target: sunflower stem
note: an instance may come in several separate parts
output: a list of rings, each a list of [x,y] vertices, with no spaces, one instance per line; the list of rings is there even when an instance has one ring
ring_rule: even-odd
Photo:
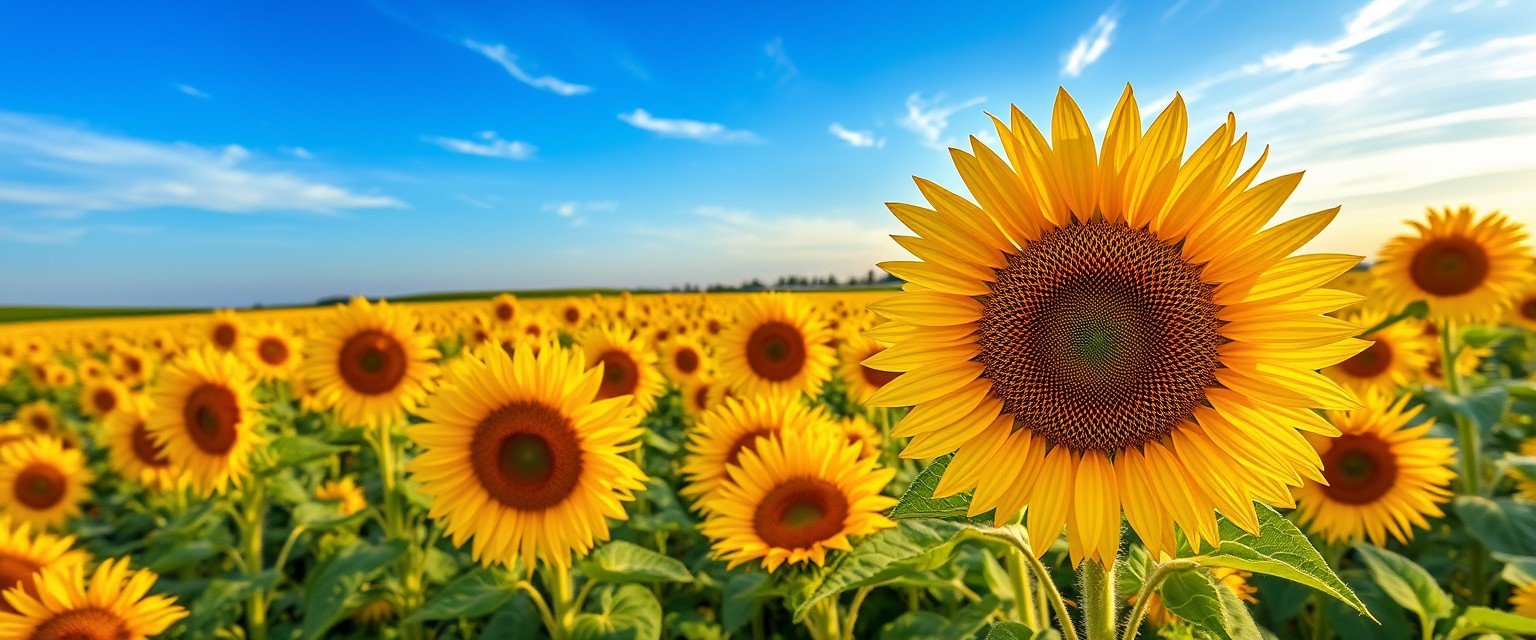
[[[1037,609],[1026,564],[1019,549],[1011,547],[1007,549],[1006,563],[1008,572],[1013,582],[1018,620],[1035,630],[1041,630],[1040,621],[1037,616]]]
[[[526,592],[539,614],[547,630],[553,638],[558,625],[543,596],[531,583],[525,580],[521,580],[514,584],[513,590]]]
[[[263,572],[263,527],[266,511],[263,486],[260,481],[253,479],[244,489],[244,503],[241,512],[242,553],[245,572],[254,580]],[[249,597],[246,610],[248,640],[267,640],[267,595],[264,589],[256,589]]]
[[[546,569],[553,568],[553,575],[545,571],[546,587],[550,593],[551,611],[555,626],[549,629],[552,640],[565,640],[569,637],[574,621],[576,611],[573,606],[572,581],[569,568],[561,564],[546,565]]]
[[[1114,579],[1115,565],[1117,558],[1110,558],[1107,564],[1096,560],[1085,561],[1080,569],[1081,589],[1083,598],[1082,607],[1087,640],[1113,640],[1116,636],[1116,612],[1118,601]]]
[[[842,640],[839,626],[839,613],[836,598],[827,598],[813,604],[807,614],[805,623],[808,631],[814,640]]]
[[[1030,566],[1045,597],[1055,612],[1060,629],[1065,640],[1079,640],[1075,624],[1069,615],[1060,593],[1052,579],[1048,571],[1025,542],[1012,536],[1005,536],[1001,539],[1009,542],[1020,551]],[[1047,618],[1041,617],[1042,627],[1048,623]]]
[[[421,624],[406,622],[412,613],[422,602],[421,576],[419,571],[421,551],[416,546],[410,536],[411,528],[406,525],[398,494],[399,473],[392,427],[381,423],[376,429],[376,453],[379,459],[384,501],[384,521],[387,539],[404,541],[407,549],[396,562],[396,573],[402,587],[400,602],[400,635],[407,640],[415,640],[425,636]]]
[[[1132,640],[1137,637],[1141,623],[1150,605],[1151,599],[1162,582],[1175,573],[1194,569],[1199,566],[1197,562],[1189,560],[1175,560],[1158,565],[1146,578],[1136,596],[1136,601],[1128,619],[1122,635],[1122,640]]]
[[[856,593],[847,611],[846,616],[842,624],[842,637],[846,640],[854,640],[854,628],[860,608],[868,594],[874,587],[866,586],[859,589]]]
[[[1477,425],[1459,412],[1453,417],[1457,428],[1462,466],[1462,486],[1464,495],[1477,496],[1481,494],[1482,467],[1480,461],[1480,433]],[[1441,362],[1447,391],[1457,399],[1463,398],[1464,388],[1456,363],[1461,347],[1458,343],[1459,335],[1454,320],[1446,320],[1441,330]],[[1486,567],[1488,559],[1488,550],[1475,538],[1470,541],[1469,598],[1473,605],[1482,605],[1486,598]]]

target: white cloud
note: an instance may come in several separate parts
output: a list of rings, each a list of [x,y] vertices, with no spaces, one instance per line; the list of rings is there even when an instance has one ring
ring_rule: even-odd
[[[836,137],[854,147],[865,147],[882,148],[885,143],[885,138],[876,138],[872,131],[856,131],[847,129],[840,124],[833,122],[829,128],[829,132]]]
[[[942,93],[936,95],[930,100],[924,100],[920,93],[912,93],[906,100],[907,113],[898,120],[898,124],[917,134],[923,144],[931,148],[944,149],[956,143],[953,138],[945,138],[943,134],[948,127],[950,117],[960,111],[985,103],[986,97],[976,97],[957,104],[944,104],[946,96]]]
[[[583,202],[579,201],[564,201],[544,204],[540,209],[545,212],[553,213],[562,218],[569,219],[572,226],[577,227],[585,225],[587,221],[585,214],[603,212],[611,212],[617,210],[617,203],[610,201]]]
[[[303,147],[284,147],[279,150],[285,153],[287,153],[298,159],[309,160],[314,159],[313,153]]]
[[[402,201],[389,196],[362,194],[287,171],[246,165],[263,164],[241,145],[207,147],[185,143],[170,143],[93,132],[82,127],[31,116],[0,112],[0,202],[23,207],[37,215],[74,216],[90,212],[176,207],[227,212],[288,211],[333,212],[350,209],[406,206]]]
[[[1300,44],[1285,52],[1265,55],[1263,59],[1264,67],[1279,71],[1297,71],[1320,65],[1339,63],[1350,59],[1349,50],[1399,28],[1408,22],[1423,4],[1424,0],[1373,0],[1346,20],[1344,34],[1332,41],[1321,44]]]
[[[501,44],[490,45],[479,43],[473,40],[465,40],[464,45],[501,65],[509,74],[519,81],[530,86],[564,96],[570,96],[584,94],[592,91],[593,87],[563,81],[552,76],[533,76],[517,64],[517,57]]]
[[[1079,37],[1074,47],[1062,56],[1063,61],[1060,73],[1067,77],[1077,77],[1090,65],[1097,61],[1107,50],[1111,44],[1114,32],[1117,26],[1117,17],[1111,12],[1106,12],[1098,17],[1094,25],[1086,32]]]
[[[619,114],[618,118],[634,127],[653,132],[666,137],[693,139],[711,143],[734,143],[757,142],[761,139],[751,131],[729,129],[722,124],[684,119],[657,118],[644,109],[637,108],[631,113]]]
[[[422,138],[426,141],[456,153],[486,157],[520,160],[530,159],[538,148],[526,142],[502,139],[493,131],[484,131],[478,134],[479,141],[459,139],[437,136],[429,136]]]
[[[781,37],[776,37],[764,46],[764,51],[773,66],[768,72],[760,74],[760,77],[766,77],[773,78],[776,86],[782,86],[798,76],[798,69],[792,59],[787,55]]]
[[[23,229],[0,224],[0,242],[41,245],[63,245],[72,244],[85,234],[85,229],[81,227],[74,227],[39,229]]]
[[[178,84],[176,86],[178,90],[187,95],[201,99],[207,100],[212,98],[212,96],[194,87],[184,84]]]

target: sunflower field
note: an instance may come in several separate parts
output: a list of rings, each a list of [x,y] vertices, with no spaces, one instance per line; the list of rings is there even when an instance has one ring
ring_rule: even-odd
[[[899,290],[531,297],[408,304],[360,298],[332,307],[0,324],[0,639],[470,639],[955,638],[1103,640],[1141,638],[1470,638],[1536,636],[1536,258],[1523,228],[1501,215],[1464,206],[1405,213],[1403,233],[1371,256],[1295,253],[1341,213],[1337,208],[1275,222],[1301,175],[1264,176],[1233,116],[1206,138],[1192,137],[1178,97],[1147,126],[1128,87],[1099,141],[1064,90],[1041,127],[1017,109],[993,121],[1000,143],[951,150],[965,194],[917,177],[924,203],[888,205],[912,234],[893,237],[914,259],[878,265],[905,283]]]

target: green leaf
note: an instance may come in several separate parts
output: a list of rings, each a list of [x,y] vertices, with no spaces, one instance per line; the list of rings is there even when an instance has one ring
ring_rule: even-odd
[[[383,545],[359,546],[345,549],[319,565],[307,582],[304,600],[305,615],[300,637],[307,640],[323,637],[328,630],[350,612],[349,602],[357,595],[362,585],[383,572],[388,565],[404,552],[405,543],[397,540]]]
[[[883,627],[877,636],[883,640],[896,639],[924,640],[934,638],[973,638],[977,632],[985,627],[988,619],[1001,608],[1001,601],[992,594],[957,611],[950,619],[928,611],[909,611]]]
[[[366,520],[368,513],[366,509],[350,515],[342,515],[337,505],[324,503],[316,501],[307,501],[293,508],[292,518],[295,522],[303,524],[308,529],[321,532],[354,528]]]
[[[1522,586],[1536,581],[1536,557],[1516,556],[1501,554],[1494,554],[1496,560],[1506,563],[1500,575],[1505,581],[1513,585]]]
[[[1460,496],[1455,499],[1455,510],[1466,526],[1466,531],[1494,552],[1511,555],[1536,557],[1536,504],[1527,503],[1508,498],[1492,499],[1474,496]]]
[[[282,436],[271,441],[265,448],[276,457],[276,466],[280,468],[293,466],[331,457],[352,449],[347,447],[328,444],[316,438],[307,436]]]
[[[1481,633],[1516,634],[1525,635],[1536,634],[1536,618],[1531,618],[1480,606],[1473,606],[1468,608],[1456,621],[1448,637],[1459,637]]]
[[[1012,621],[1005,621],[993,626],[988,633],[985,640],[1030,640],[1036,637],[1036,632],[1023,623]]]
[[[732,633],[746,625],[761,606],[763,601],[772,597],[770,594],[764,594],[759,591],[767,579],[767,574],[757,572],[733,573],[723,587],[721,598],[721,628],[727,633]]]
[[[635,544],[623,541],[612,541],[598,548],[580,563],[581,570],[590,579],[613,583],[640,583],[691,582],[693,578],[686,566],[679,560],[665,556]]]
[[[1430,574],[1412,561],[1398,554],[1360,542],[1354,547],[1370,571],[1373,578],[1386,594],[1402,607],[1417,614],[1426,626],[1432,628],[1437,620],[1447,617],[1454,611],[1454,604],[1449,595],[1444,592]]]
[[[1328,600],[1323,602],[1324,614],[1339,638],[1409,638],[1411,629],[1406,612],[1374,582],[1358,570],[1354,575],[1346,577],[1346,582],[1358,595],[1378,621],[1373,621],[1336,600]],[[1260,592],[1263,596],[1262,609],[1272,606],[1272,598],[1261,588]]]
[[[207,638],[215,637],[215,631],[236,621],[243,602],[258,589],[269,589],[276,583],[277,573],[269,570],[256,578],[217,578],[210,580],[189,608],[190,614],[184,623],[188,637]]]
[[[570,637],[574,640],[657,640],[661,634],[662,607],[650,590],[637,584],[604,587],[598,594],[596,611],[580,614],[576,617]]]
[[[1235,593],[1215,581],[1208,571],[1181,571],[1170,574],[1159,588],[1162,602],[1171,612],[1214,637],[1223,640],[1260,640],[1261,636],[1251,614]]]
[[[207,540],[198,540],[163,548],[161,552],[145,557],[144,562],[145,566],[157,573],[162,574],[193,568],[205,561],[218,555],[220,551],[218,546]]]
[[[894,519],[921,518],[965,518],[969,508],[973,492],[965,492],[940,499],[933,498],[941,478],[953,456],[947,454],[936,459],[919,473],[917,477],[909,486],[891,512],[890,517]]]
[[[1280,577],[1311,587],[1343,602],[1360,612],[1370,615],[1360,600],[1338,577],[1319,554],[1306,537],[1294,524],[1266,505],[1256,503],[1255,507],[1260,527],[1259,536],[1253,536],[1224,517],[1218,519],[1221,542],[1216,548],[1191,558],[1207,566],[1220,566]]]
[[[991,616],[1002,608],[1002,601],[994,595],[989,594],[981,599],[966,606],[956,613],[942,629],[938,637],[945,638],[970,638],[987,625],[987,621]]]
[[[542,635],[543,625],[531,601],[526,595],[518,594],[489,619],[480,634],[480,638],[493,638],[497,640],[535,640]]]
[[[897,521],[897,526],[872,535],[832,562],[808,597],[794,605],[796,621],[800,620],[811,605],[820,600],[851,589],[884,583],[899,577],[932,570],[947,563],[957,545],[963,541],[987,539],[978,529],[950,521],[924,518]]]
[[[406,620],[412,623],[436,620],[448,620],[462,617],[473,618],[489,615],[503,606],[514,594],[513,586],[515,582],[506,571],[499,569],[478,568],[449,583]]]
[[[920,640],[945,637],[941,635],[941,631],[948,622],[943,616],[927,611],[917,610],[904,613],[888,624],[883,627],[877,636],[883,640]]]
[[[1458,415],[1472,422],[1482,434],[1487,435],[1503,416],[1509,401],[1509,389],[1503,386],[1490,386],[1473,392],[1464,396],[1457,396],[1437,387],[1427,388],[1424,393],[1438,415],[1443,419]]]

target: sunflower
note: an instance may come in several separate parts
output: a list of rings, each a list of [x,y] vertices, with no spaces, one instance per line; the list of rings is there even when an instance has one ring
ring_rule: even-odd
[[[1531,267],[1533,257],[1523,226],[1496,212],[1478,218],[1472,207],[1463,206],[1453,212],[1448,206],[1442,211],[1428,209],[1427,222],[1407,221],[1417,233],[1394,237],[1384,248],[1375,269],[1378,295],[1392,307],[1401,308],[1417,300],[1426,300],[1432,319],[1475,323],[1496,320],[1515,300],[1516,296],[1536,283]]]
[[[1459,341],[1454,365],[1458,376],[1465,378],[1475,373],[1483,359],[1493,356],[1493,351],[1489,346],[1478,347]],[[1441,349],[1437,346],[1428,350],[1427,358],[1421,372],[1424,380],[1433,384],[1443,386],[1445,382],[1445,373]],[[1422,333],[1427,340],[1438,345],[1439,335],[1439,328],[1432,321],[1421,321]]]
[[[119,380],[129,387],[134,388],[141,386],[148,381],[153,365],[144,351],[135,347],[119,343],[111,354],[111,365]]]
[[[1220,585],[1231,591],[1239,600],[1250,603],[1258,603],[1254,595],[1258,589],[1247,582],[1252,573],[1224,567],[1211,567],[1210,571],[1211,577]],[[1154,628],[1166,627],[1181,620],[1177,615],[1168,610],[1162,602],[1159,594],[1155,593],[1151,595],[1145,611],[1145,620]],[[1130,602],[1135,603],[1135,596],[1131,596]]]
[[[728,478],[727,467],[738,462],[741,455],[755,447],[762,437],[786,430],[819,430],[833,432],[828,419],[821,409],[812,409],[793,396],[752,396],[740,400],[733,398],[724,400],[721,405],[703,415],[691,431],[681,472],[687,481],[680,494],[697,499],[711,494]]]
[[[103,378],[85,384],[82,388],[79,399],[80,409],[84,415],[101,420],[105,420],[121,407],[128,393],[127,389],[120,383],[109,378]]]
[[[110,375],[110,367],[107,363],[94,357],[88,357],[77,361],[76,366],[77,376],[82,383],[89,383],[102,379]],[[4,372],[3,365],[0,365],[0,373]],[[4,376],[0,376],[1,381]]]
[[[994,121],[1011,165],[973,137],[970,153],[953,149],[951,156],[979,205],[919,177],[916,186],[934,208],[891,203],[891,212],[919,235],[896,240],[921,260],[879,265],[906,282],[903,293],[875,302],[869,309],[891,320],[866,334],[890,347],[869,367],[903,373],[868,400],[870,406],[915,406],[892,435],[913,438],[901,455],[920,459],[957,452],[943,479],[940,495],[976,489],[971,516],[993,510],[1001,523],[1028,507],[1025,525],[1041,554],[1068,524],[1072,563],[1116,557],[1122,512],[1154,556],[1175,551],[1175,527],[1195,545],[1217,537],[1215,509],[1255,535],[1259,525],[1252,501],[1289,504],[1288,487],[1321,476],[1320,462],[1297,429],[1335,433],[1311,408],[1351,409],[1358,406],[1351,393],[1315,371],[1342,361],[1364,348],[1353,325],[1321,314],[1355,303],[1360,295],[1315,288],[1354,266],[1359,257],[1331,255],[1288,256],[1328,225],[1337,207],[1263,229],[1300,180],[1299,172],[1250,187],[1265,157],[1234,179],[1246,145],[1232,117],[1183,161],[1187,123],[1182,97],[1176,98],[1143,135],[1138,107],[1128,86],[1110,121],[1102,151],[1096,151],[1085,117],[1064,90],[1058,92],[1052,124],[1052,145],[1016,107],[1011,126]]]
[[[341,515],[349,516],[362,510],[367,506],[366,498],[363,491],[350,476],[337,481],[327,482],[315,490],[314,497],[319,500],[326,501],[337,501]]]
[[[242,336],[242,319],[232,310],[225,309],[213,312],[207,327],[208,344],[218,351],[225,352],[232,352],[236,350],[240,343]]]
[[[0,451],[1,451],[13,444],[21,442],[34,435],[34,431],[24,424],[15,420],[5,422],[0,422]]]
[[[885,347],[859,333],[853,333],[842,342],[839,349],[840,363],[837,372],[845,384],[849,398],[858,403],[863,404],[886,384],[895,379],[897,374],[869,367],[864,362],[884,351]]]
[[[638,445],[640,416],[627,397],[595,400],[604,377],[576,351],[550,347],[535,356],[524,349],[511,356],[496,348],[466,354],[448,369],[444,387],[419,411],[427,423],[408,427],[406,434],[424,450],[407,467],[431,503],[429,517],[446,520],[446,532],[458,546],[473,536],[472,557],[485,565],[523,563],[531,573],[538,558],[551,565],[568,566],[573,553],[583,555],[609,535],[607,518],[626,519],[622,505],[644,486],[645,474],[624,454]]]
[[[88,578],[81,564],[44,568],[34,577],[39,597],[18,589],[5,592],[3,597],[18,613],[0,612],[0,637],[31,640],[94,639],[137,640],[160,634],[188,614],[171,596],[145,596],[158,577],[147,569],[130,574],[128,557],[103,561]]]
[[[508,327],[513,326],[519,315],[519,305],[517,299],[509,293],[502,293],[492,299],[487,316],[494,324]]]
[[[252,394],[255,382],[249,369],[231,353],[202,348],[186,355],[163,372],[151,393],[152,408],[147,419],[148,434],[170,460],[173,468],[184,470],[190,483],[205,497],[215,492],[223,493],[231,483],[238,488],[247,474],[250,454],[266,440],[257,432],[261,416]]]
[[[724,381],[744,394],[752,396],[768,393],[814,394],[830,376],[836,353],[828,344],[829,333],[812,309],[802,299],[786,294],[770,293],[750,296],[740,301],[738,321],[721,335],[715,352]]]
[[[582,328],[589,315],[586,305],[579,299],[571,298],[563,301],[555,312],[555,316],[564,330],[570,333],[574,333]]]
[[[303,341],[292,332],[277,322],[265,322],[249,328],[241,335],[240,350],[244,359],[261,380],[287,380],[300,364]]]
[[[182,477],[165,452],[165,448],[154,440],[148,428],[148,420],[152,411],[152,402],[146,394],[126,397],[121,409],[110,416],[104,423],[111,467],[124,477],[131,479],[152,490],[161,491],[176,488]]]
[[[16,420],[31,429],[38,434],[61,435],[62,424],[58,409],[46,401],[38,401],[21,407],[16,416]]]
[[[739,463],[729,466],[729,477],[713,492],[705,497],[707,516],[699,531],[711,539],[715,555],[727,561],[729,568],[758,559],[770,573],[785,564],[812,562],[822,567],[828,549],[851,551],[850,538],[867,535],[895,525],[879,512],[895,504],[896,499],[880,494],[895,474],[895,470],[882,468],[874,458],[860,456],[861,446],[845,442],[832,430],[783,430],[758,440],[757,446],[743,453]]]
[[[656,399],[664,390],[664,381],[658,368],[656,355],[645,343],[625,328],[616,325],[609,327],[595,326],[582,333],[576,341],[584,351],[588,368],[602,368],[601,384],[595,397],[600,400],[623,396],[628,397],[640,409],[647,412],[655,406]]]
[[[45,370],[46,378],[46,385],[56,389],[64,389],[74,386],[76,382],[76,377],[73,371],[61,364],[54,363],[47,366]]]
[[[1329,377],[1359,392],[1372,390],[1390,393],[1414,380],[1429,362],[1431,352],[1437,351],[1436,346],[1425,340],[1420,331],[1412,322],[1398,321],[1377,331],[1359,336],[1361,340],[1373,342],[1370,346],[1346,360],[1323,371]],[[1340,316],[1346,322],[1367,329],[1374,327],[1387,319],[1387,313],[1379,310],[1363,310],[1356,313]]]
[[[1364,396],[1365,407],[1354,411],[1328,411],[1328,418],[1343,434],[1335,438],[1309,437],[1322,460],[1325,482],[1310,481],[1295,490],[1298,519],[1310,529],[1330,542],[1370,539],[1376,546],[1386,545],[1387,533],[1404,544],[1412,535],[1411,526],[1428,527],[1427,517],[1442,517],[1440,506],[1453,495],[1447,487],[1454,477],[1455,451],[1450,439],[1423,437],[1433,424],[1433,419],[1414,427],[1405,426],[1422,410],[1422,406],[1406,411],[1407,395],[1395,401],[1385,394],[1373,392]]]
[[[1536,618],[1536,581],[1514,588],[1510,601],[1510,605],[1515,614],[1530,618]]]
[[[1536,502],[1536,478],[1517,477],[1516,481],[1517,489],[1517,495],[1529,501]],[[1532,457],[1536,457],[1536,437],[1532,437],[1524,441],[1519,450],[1520,455]]]
[[[89,499],[89,486],[95,479],[94,473],[87,467],[83,454],[77,449],[66,449],[62,441],[51,436],[35,436],[22,442],[11,445],[0,451],[0,508],[19,520],[33,523],[39,527],[60,528],[71,518],[80,514],[80,504]]]
[[[1508,321],[1527,330],[1536,330],[1536,288],[1532,288],[1517,298],[1508,315]],[[0,365],[0,373],[4,372],[4,367]],[[0,375],[0,381],[3,381],[4,377]]]
[[[836,422],[836,426],[846,437],[848,442],[861,444],[862,450],[861,456],[865,457],[878,456],[881,450],[882,437],[877,428],[861,415],[853,415]]]
[[[660,361],[663,373],[675,384],[682,385],[707,373],[709,368],[707,355],[703,347],[697,339],[679,335],[662,344]]]
[[[34,532],[31,523],[23,521],[14,523],[9,515],[0,516],[0,593],[18,588],[30,595],[36,596],[37,590],[33,583],[36,573],[44,567],[60,567],[76,564],[82,564],[89,559],[85,552],[71,549],[75,541],[75,536],[54,536],[42,531]],[[0,597],[0,612],[16,612]]]
[[[711,376],[705,375],[683,382],[680,392],[680,398],[684,414],[688,417],[696,420],[707,412],[717,406],[716,397],[712,392],[724,386]]]
[[[376,305],[358,296],[345,306],[339,305],[333,317],[319,334],[311,336],[301,369],[308,385],[325,405],[333,407],[343,422],[356,425],[371,425],[398,422],[427,396],[428,388],[438,369],[432,360],[439,356],[431,335],[417,330],[418,320],[410,310],[380,300]]]

